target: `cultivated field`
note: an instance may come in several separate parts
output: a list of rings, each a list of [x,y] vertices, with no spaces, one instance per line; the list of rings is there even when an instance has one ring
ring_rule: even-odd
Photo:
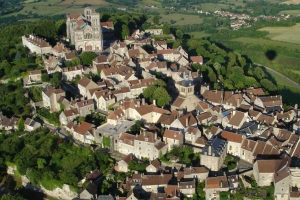
[[[300,4],[300,0],[288,0],[281,3],[288,4]]]
[[[274,46],[274,47],[279,46],[284,46],[291,49],[298,49],[300,52],[300,46],[299,44],[284,42],[271,40],[267,39],[259,38],[254,38],[240,37],[242,38],[237,38],[232,40],[232,41],[236,41],[244,43],[255,44],[263,45]]]
[[[212,11],[210,12],[214,11],[219,10],[223,8],[225,9],[229,7],[229,5],[220,4],[208,3],[204,3],[200,5],[201,9],[204,11]]]
[[[299,15],[300,14],[300,10],[284,10],[279,12],[281,13],[279,14],[284,14],[295,15]]]
[[[170,14],[166,15],[164,14],[159,15],[161,16],[160,22],[166,22],[170,23],[171,20],[175,20],[176,21],[176,25],[196,24],[201,24],[203,21],[203,19],[198,16],[200,15],[194,15],[176,14]],[[152,22],[152,18],[151,18],[147,21]]]
[[[267,31],[269,31],[270,34],[267,36],[269,37],[273,40],[282,41],[292,43],[300,44],[300,35],[299,37],[300,29],[300,24],[297,24],[297,25],[290,27],[266,27],[258,30]]]

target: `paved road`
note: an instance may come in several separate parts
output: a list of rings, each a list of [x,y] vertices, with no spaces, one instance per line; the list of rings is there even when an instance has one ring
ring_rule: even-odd
[[[266,66],[262,65],[258,63],[253,63],[256,65],[266,69],[267,70],[272,72],[287,80],[289,82],[293,84],[297,87],[300,88],[300,84],[294,81],[287,77],[275,70]]]

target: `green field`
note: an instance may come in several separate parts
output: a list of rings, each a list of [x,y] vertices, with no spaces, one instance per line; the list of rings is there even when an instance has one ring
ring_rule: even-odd
[[[296,49],[300,50],[300,45],[298,44],[297,44],[286,42],[272,40],[260,38],[253,38],[242,37],[234,39],[231,41],[236,41],[244,43],[255,44],[263,45],[276,46],[283,46],[287,47],[291,49]]]
[[[190,32],[189,34],[194,36],[196,38],[201,38],[206,37],[211,35],[207,33],[206,33],[203,31],[199,32]]]
[[[200,15],[194,15],[176,14],[170,14],[166,15],[160,15],[161,17],[160,22],[166,22],[170,23],[171,20],[175,20],[176,21],[176,25],[196,24],[201,24],[203,21],[203,19],[198,16]],[[152,22],[152,18],[148,20],[151,20],[148,22]]]
[[[285,11],[280,11],[280,14],[284,14],[295,15],[299,15],[300,14],[300,10],[283,10]]]
[[[292,43],[300,44],[300,39],[299,35],[300,31],[300,24],[297,24],[297,25],[290,27],[266,27],[258,30],[266,31],[270,32],[269,33],[268,37],[273,40],[282,41]]]
[[[224,9],[229,8],[229,5],[220,4],[208,3],[204,3],[200,5],[200,6],[203,11],[214,11],[219,10],[223,8]]]

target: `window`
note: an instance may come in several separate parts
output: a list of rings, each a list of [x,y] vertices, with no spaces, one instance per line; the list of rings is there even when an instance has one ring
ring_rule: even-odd
[[[230,145],[229,150],[232,150],[232,146],[231,147]]]

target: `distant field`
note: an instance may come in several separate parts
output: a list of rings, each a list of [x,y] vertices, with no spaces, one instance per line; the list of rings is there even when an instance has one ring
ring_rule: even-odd
[[[295,73],[300,75],[300,70],[293,70],[289,69]]]
[[[242,38],[237,38],[232,40],[232,41],[236,41],[244,43],[255,44],[265,45],[274,46],[283,46],[287,47],[291,49],[298,49],[300,52],[300,45],[298,44],[291,43],[278,41],[266,39],[258,38],[259,39],[255,38],[240,37]]]
[[[300,102],[300,90],[296,86],[291,83],[287,81],[283,78],[272,72],[267,71],[269,72],[268,73],[275,81],[277,85],[279,94],[283,96],[283,99],[284,103],[286,102],[292,106],[297,103],[299,104]]]
[[[288,0],[281,3],[288,4],[300,4],[300,0]]]
[[[288,42],[293,43],[300,44],[300,39],[299,35],[300,31],[300,24],[297,24],[297,25],[290,27],[266,27],[258,30],[267,31],[269,31],[270,35],[268,36],[273,40]]]
[[[300,10],[284,10],[279,12],[281,13],[279,14],[284,14],[295,15],[299,15],[300,14]]]
[[[161,17],[160,21],[162,22],[166,22],[170,23],[170,20],[174,20],[176,21],[176,25],[195,24],[201,24],[203,21],[203,19],[198,16],[200,15],[194,15],[176,14],[169,14],[167,15],[160,15]],[[152,23],[152,19],[153,18],[149,19]]]
[[[228,5],[220,4],[208,3],[204,3],[200,5],[200,6],[203,11],[214,11],[219,10],[223,8],[227,8],[230,6]]]
[[[161,5],[161,2],[159,2],[155,0],[142,0],[144,4],[155,5]]]
[[[194,36],[196,38],[201,38],[209,36],[211,34],[206,33],[203,31],[199,32],[189,32],[189,34]]]

